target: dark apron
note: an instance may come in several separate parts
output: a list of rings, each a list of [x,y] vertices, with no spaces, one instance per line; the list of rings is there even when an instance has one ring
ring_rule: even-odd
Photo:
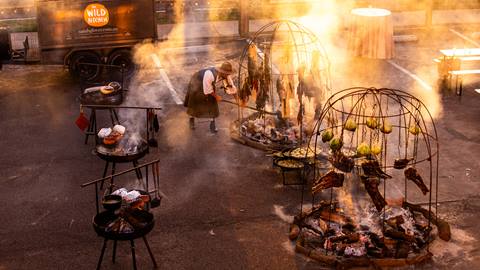
[[[214,83],[217,79],[216,73],[214,69],[206,69],[198,71],[194,74],[190,80],[184,102],[184,106],[187,107],[187,114],[192,117],[201,118],[215,118],[219,116],[219,111],[218,104],[215,98],[211,95],[205,95],[203,89],[203,77],[204,73],[208,70],[212,71],[214,75]],[[214,90],[215,92],[215,85]]]

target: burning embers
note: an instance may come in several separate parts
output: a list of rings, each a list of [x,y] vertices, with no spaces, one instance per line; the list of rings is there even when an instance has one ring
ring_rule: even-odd
[[[301,131],[300,126],[294,124],[293,121],[276,119],[272,117],[260,118],[256,118],[256,114],[255,114],[243,122],[240,127],[240,134],[249,139],[263,144],[270,145],[274,148],[275,144],[279,145],[280,149],[290,145],[295,145],[303,138],[305,138],[305,131]]]
[[[290,239],[296,241],[296,250],[324,263],[342,269],[358,266],[367,266],[372,265],[392,267],[420,263],[430,258],[432,254],[425,250],[427,246],[434,238],[430,224],[436,219],[433,213],[416,205],[404,203],[403,207],[386,205],[382,211],[377,211],[375,207],[366,207],[356,221],[347,216],[337,203],[330,204],[322,201],[319,206],[312,210],[295,217],[289,234]],[[434,222],[444,224],[438,227],[440,238],[449,229],[448,224],[440,220]],[[446,224],[447,227],[441,227]]]

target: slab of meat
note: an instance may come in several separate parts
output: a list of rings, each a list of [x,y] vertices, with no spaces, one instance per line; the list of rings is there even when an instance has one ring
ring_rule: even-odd
[[[312,188],[312,194],[315,194],[322,190],[334,187],[341,187],[343,186],[344,178],[344,174],[342,173],[338,173],[334,171],[329,171],[328,173],[316,180]]]
[[[380,181],[376,178],[370,178],[366,176],[361,176],[363,182],[366,190],[367,190],[367,192],[371,198],[377,210],[380,212],[387,204],[385,200],[379,191],[378,188]]]
[[[355,165],[354,159],[347,156],[346,156],[341,152],[336,152],[329,160],[335,168],[347,173],[352,171]]]
[[[376,160],[370,160],[363,163],[362,164],[362,168],[365,175],[369,177],[377,177],[385,179],[390,178],[392,178],[393,177],[389,175],[384,172],[380,167],[380,165],[378,161]]]
[[[409,162],[413,160],[413,158],[405,158],[403,159],[395,159],[393,167],[396,169],[403,169],[407,167],[405,166],[407,166]]]
[[[411,167],[411,168],[406,169],[404,173],[406,178],[411,181],[415,183],[421,190],[424,195],[426,195],[429,191],[422,178],[416,169]]]

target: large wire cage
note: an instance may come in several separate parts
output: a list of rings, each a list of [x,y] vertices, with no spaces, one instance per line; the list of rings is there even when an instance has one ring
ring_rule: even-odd
[[[313,126],[314,115],[320,113],[322,104],[330,92],[330,64],[325,50],[314,33],[297,22],[286,20],[278,20],[265,25],[258,30],[249,40],[242,53],[238,66],[238,109],[237,132],[244,136],[250,132],[251,137],[264,144],[279,144],[281,148],[288,144],[297,144],[306,140],[304,123],[309,123]],[[277,133],[279,125],[278,119],[282,120],[280,126],[286,129],[296,126],[294,135],[289,137],[285,134]],[[247,130],[240,127],[244,120],[250,120],[252,128]],[[251,123],[255,121],[256,127]],[[272,130],[272,126],[277,128]]]
[[[414,96],[404,91],[386,88],[375,88],[353,87],[335,93],[327,100],[314,127],[314,132],[307,143],[314,150],[316,159],[326,158],[331,166],[327,169],[315,166],[313,175],[312,198],[312,208],[314,208],[316,195],[323,195],[323,199],[330,205],[329,210],[337,201],[334,197],[334,193],[345,192],[353,194],[350,203],[357,204],[362,200],[355,196],[360,193],[368,193],[378,212],[382,214],[382,224],[385,223],[385,207],[388,202],[400,198],[404,205],[410,200],[428,205],[428,228],[432,217],[437,217],[438,186],[439,144],[434,120],[425,104]],[[327,183],[325,177],[327,175],[342,175],[342,184]],[[432,211],[432,205],[435,205],[435,216]],[[340,201],[343,195],[336,194]],[[343,184],[343,177],[347,180]]]

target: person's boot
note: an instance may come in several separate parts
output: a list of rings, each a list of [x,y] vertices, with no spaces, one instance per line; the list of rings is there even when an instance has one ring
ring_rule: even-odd
[[[191,130],[195,129],[195,119],[192,117],[190,117],[189,120],[189,125],[190,129],[193,129]]]
[[[214,133],[218,132],[218,129],[216,127],[215,120],[212,120],[210,123],[210,130],[213,134]]]

